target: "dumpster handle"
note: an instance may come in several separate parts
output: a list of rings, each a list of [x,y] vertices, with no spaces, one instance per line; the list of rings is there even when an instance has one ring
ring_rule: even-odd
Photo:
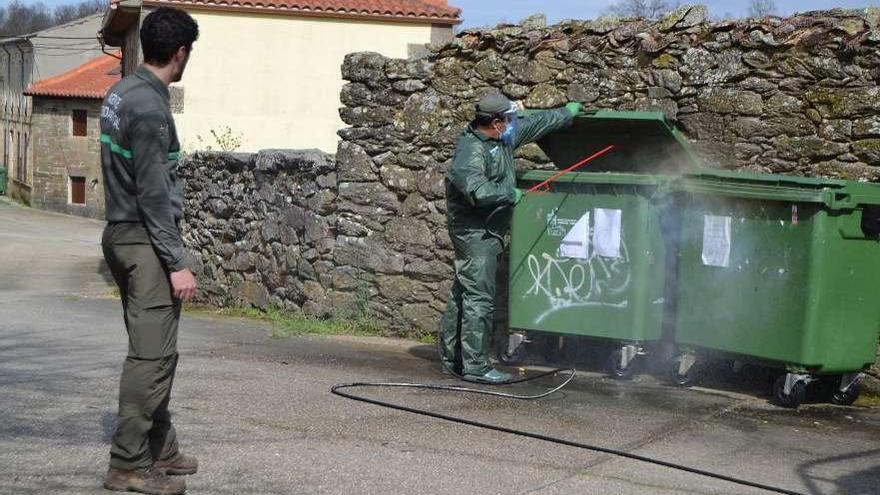
[[[568,173],[572,172],[599,157],[607,153],[616,147],[615,145],[610,145],[605,148],[586,158],[563,170],[544,181],[532,187],[525,192],[525,194],[536,193],[543,193],[549,191],[549,185]]]

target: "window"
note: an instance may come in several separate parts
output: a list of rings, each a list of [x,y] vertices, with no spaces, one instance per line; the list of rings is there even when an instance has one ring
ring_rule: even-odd
[[[70,204],[85,205],[86,203],[86,178],[79,176],[69,176],[70,186]]]
[[[72,110],[72,136],[87,136],[87,110]]]

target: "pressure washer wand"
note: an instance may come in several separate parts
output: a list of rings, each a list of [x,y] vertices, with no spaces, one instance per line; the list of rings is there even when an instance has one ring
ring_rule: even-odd
[[[549,185],[569,173],[573,172],[579,168],[607,153],[614,149],[616,146],[612,144],[590,156],[559,172],[548,179],[534,186],[526,191],[525,194],[536,192],[545,192],[549,189]]]
[[[588,163],[613,150],[616,146],[610,145],[605,148],[563,170],[542,182],[525,191],[524,196],[533,193],[542,193],[548,191],[550,184],[567,174],[575,171]],[[512,205],[503,205],[498,207],[487,216],[485,223],[489,234],[498,239],[503,243],[504,241],[503,237],[489,228],[492,220],[496,215],[510,207]]]

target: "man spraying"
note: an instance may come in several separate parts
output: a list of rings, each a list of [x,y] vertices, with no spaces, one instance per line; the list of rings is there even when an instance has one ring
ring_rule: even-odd
[[[111,88],[101,108],[101,159],[105,189],[107,226],[102,239],[104,255],[119,289],[129,341],[128,352],[120,379],[118,425],[112,441],[110,466],[104,481],[104,488],[116,491],[132,491],[161,495],[174,495],[186,492],[185,481],[167,475],[194,474],[197,469],[197,459],[180,453],[168,406],[178,358],[177,334],[182,302],[192,298],[196,290],[196,280],[188,265],[178,224],[183,215],[183,190],[177,175],[179,144],[170,108],[169,84],[181,79],[198,35],[198,25],[186,12],[170,8],[158,8],[144,18],[140,33],[145,63]]]
[[[516,187],[514,153],[517,148],[540,139],[547,134],[568,127],[581,109],[580,103],[570,103],[563,108],[538,113],[520,120],[515,104],[498,92],[483,97],[477,105],[475,118],[459,138],[452,166],[447,175],[446,188],[448,211],[448,229],[455,251],[455,275],[446,310],[441,320],[444,369],[463,376],[466,381],[494,384],[508,382],[512,376],[493,368],[489,359],[490,343],[493,327],[498,261],[503,249],[501,238],[509,228],[510,215],[491,215],[500,207],[517,205],[524,193]]]

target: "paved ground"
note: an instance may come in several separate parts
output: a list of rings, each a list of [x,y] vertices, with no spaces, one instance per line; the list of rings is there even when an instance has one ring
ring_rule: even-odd
[[[201,473],[188,479],[189,493],[200,494],[575,494],[757,494],[765,492],[662,468],[386,410],[337,398],[327,391],[333,383],[361,380],[394,380],[444,382],[430,346],[389,339],[311,338],[272,340],[267,327],[245,320],[189,316],[181,326],[181,362],[172,407],[185,450],[201,458]],[[118,302],[100,295],[110,291],[100,265],[100,223],[23,209],[0,200],[0,417],[0,494],[98,494],[114,423],[116,386],[126,346]],[[761,388],[748,386],[677,390],[644,376],[630,382],[618,382],[584,371],[564,393],[541,401],[525,402],[425,392],[369,392],[403,403],[478,420],[616,448],[812,494],[876,494],[880,485],[880,410],[865,405],[847,408],[813,404],[792,412],[768,405]]]

